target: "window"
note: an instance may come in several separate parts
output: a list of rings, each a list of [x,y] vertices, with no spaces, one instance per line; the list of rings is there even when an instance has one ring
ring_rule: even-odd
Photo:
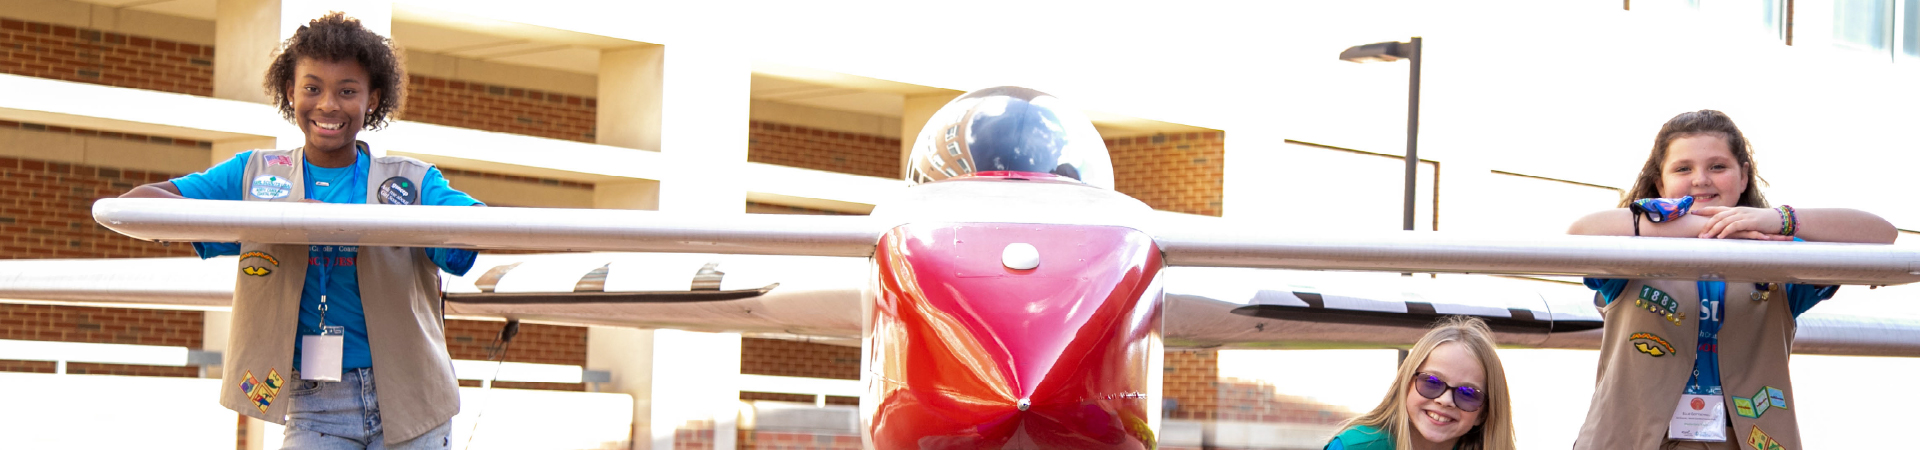
[[[1864,50],[1885,51],[1891,47],[1892,0],[1833,0],[1833,38],[1836,45]]]
[[[1900,52],[1908,57],[1920,57],[1920,0],[1904,0],[1900,5]]]

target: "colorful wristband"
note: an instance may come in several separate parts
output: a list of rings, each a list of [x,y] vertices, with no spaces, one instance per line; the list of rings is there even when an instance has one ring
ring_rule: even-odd
[[[1630,210],[1638,214],[1645,215],[1650,223],[1661,223],[1677,219],[1686,215],[1693,204],[1694,198],[1690,196],[1685,196],[1677,199],[1651,198],[1636,200],[1629,205]]]
[[[1782,204],[1780,207],[1775,208],[1781,215],[1782,224],[1780,234],[1784,236],[1793,236],[1798,230],[1796,213],[1791,206]]]

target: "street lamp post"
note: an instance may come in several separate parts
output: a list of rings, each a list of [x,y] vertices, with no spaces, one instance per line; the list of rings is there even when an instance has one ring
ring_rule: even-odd
[[[1405,182],[1403,209],[1403,230],[1414,230],[1416,176],[1418,164],[1417,148],[1422,42],[1422,38],[1414,37],[1408,42],[1384,42],[1350,47],[1341,53],[1340,60],[1360,63],[1382,61],[1388,62],[1406,59],[1410,61],[1410,68],[1407,115]]]

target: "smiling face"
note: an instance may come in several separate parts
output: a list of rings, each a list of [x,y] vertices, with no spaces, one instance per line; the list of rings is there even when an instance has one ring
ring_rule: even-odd
[[[1417,372],[1432,375],[1453,386],[1437,398],[1429,399],[1421,395],[1412,383],[1408,383],[1404,408],[1414,432],[1410,438],[1417,448],[1451,448],[1454,442],[1481,423],[1488,406],[1470,412],[1461,410],[1454,402],[1457,386],[1469,386],[1486,393],[1486,372],[1480,361],[1465,345],[1455,342],[1447,342],[1436,346],[1419,368]]]
[[[1735,206],[1748,187],[1748,180],[1742,166],[1735,158],[1727,139],[1721,133],[1703,133],[1674,139],[1668,147],[1666,156],[1661,165],[1660,196],[1664,198],[1677,198],[1690,195],[1695,199],[1694,206]]]
[[[337,154],[352,151],[357,133],[364,124],[370,108],[379,102],[379,93],[370,89],[368,71],[356,61],[348,60],[335,62],[302,57],[296,64],[287,95],[291,102],[297,125],[305,137],[306,151]]]

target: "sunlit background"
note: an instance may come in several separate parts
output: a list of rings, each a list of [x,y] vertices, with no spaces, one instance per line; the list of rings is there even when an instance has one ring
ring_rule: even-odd
[[[863,214],[902,188],[900,156],[932,111],[962,91],[1014,84],[1052,93],[1085,109],[1114,153],[1117,189],[1163,211],[1266,226],[1285,234],[1400,230],[1408,97],[1408,62],[1349,63],[1335,57],[1351,45],[1424,38],[1415,229],[1517,236],[1558,234],[1585,213],[1612,207],[1641,165],[1660,123],[1680,112],[1708,108],[1729,112],[1754,144],[1766,195],[1775,205],[1860,208],[1883,216],[1903,230],[1901,245],[1918,245],[1920,144],[1909,137],[1920,115],[1920,0],[1077,2],[729,2],[182,0],[0,0],[0,258],[106,258],[186,255],[97,230],[84,213],[92,199],[208,167],[241,150],[298,146],[296,131],[265,106],[257,75],[286,28],[324,9],[345,9],[408,50],[409,108],[390,129],[360,135],[379,151],[420,158],[443,167],[454,185],[496,206],[653,209],[669,212]],[[449,343],[466,385],[453,443],[474,448],[857,448],[858,350],[789,336],[747,336],[531,323],[497,381],[486,360],[498,320],[458,316],[449,322]],[[224,310],[15,300],[0,301],[0,448],[279,448],[278,426],[240,418],[214,404],[218,369],[195,357],[224,350]],[[1387,393],[1398,352],[1392,349],[1310,350],[1169,349],[1162,448],[1319,448],[1341,420],[1372,408]],[[1792,362],[1801,432],[1809,448],[1889,447],[1902,427],[1905,410],[1887,390],[1920,367],[1912,358],[1799,355]],[[1522,448],[1567,448],[1581,424],[1593,386],[1595,351],[1503,349]],[[1920,290],[1850,287],[1811,313],[1920,320]],[[1581,295],[1570,280],[1536,280],[1540,292]]]

